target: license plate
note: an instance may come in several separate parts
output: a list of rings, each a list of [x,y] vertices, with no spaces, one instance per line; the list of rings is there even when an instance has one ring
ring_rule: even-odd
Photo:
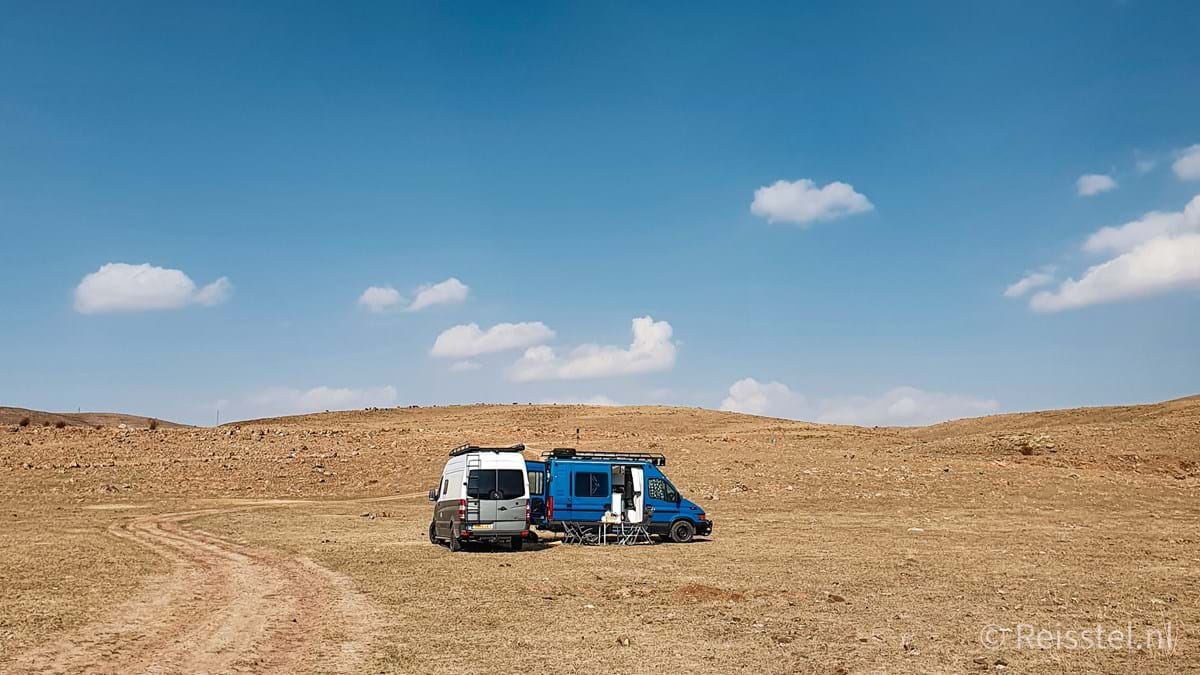
[[[471,525],[471,530],[486,530],[493,529],[493,524],[488,523],[486,524],[477,524]]]

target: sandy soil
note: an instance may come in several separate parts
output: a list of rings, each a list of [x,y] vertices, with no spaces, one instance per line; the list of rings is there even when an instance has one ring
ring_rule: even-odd
[[[1200,400],[1152,405],[1000,416],[914,429],[832,427],[690,409],[557,406],[474,406],[324,414],[211,429],[0,429],[0,516],[6,542],[0,553],[0,672],[374,672],[531,670],[645,672],[671,670],[710,671],[944,672],[1018,670],[1191,672],[1200,669],[1200,505]],[[419,496],[436,479],[447,449],[464,441],[665,452],[671,479],[716,520],[714,537],[694,544],[598,549],[546,543],[525,551],[452,553],[425,540],[430,508]],[[983,644],[982,630],[1020,624],[1064,630],[1103,626],[1172,630],[1173,648],[1049,649]]]
[[[354,589],[351,581],[302,557],[232,543],[208,533],[181,525],[197,518],[284,504],[281,500],[256,500],[229,506],[137,517],[108,527],[111,536],[148,549],[171,563],[168,573],[154,578],[103,618],[37,648],[15,655],[8,666],[13,672],[168,672],[191,673],[253,672],[358,672],[365,667],[371,641],[386,627],[381,610]]]

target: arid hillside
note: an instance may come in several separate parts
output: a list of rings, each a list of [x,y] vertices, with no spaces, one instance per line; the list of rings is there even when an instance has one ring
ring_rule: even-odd
[[[115,413],[93,412],[69,413],[56,413],[10,407],[0,407],[0,425],[24,425],[36,427],[118,427],[123,424],[135,428],[149,428],[152,424],[165,428],[178,428],[187,426],[171,422],[133,415]]]
[[[821,670],[826,672],[1035,670],[1188,672],[1200,668],[1200,603],[1200,398],[1149,405],[1001,415],[913,429],[830,426],[689,408],[490,405],[352,411],[250,421],[213,428],[4,427],[0,432],[0,513],[7,537],[0,556],[0,661],[17,671],[160,668],[166,671],[411,671],[416,670],[495,671],[473,644],[504,652],[505,669],[615,670],[620,672]],[[530,457],[554,447],[663,452],[668,476],[716,522],[713,537],[690,545],[594,548],[546,542],[519,553],[450,553],[425,539],[431,508],[422,496],[440,472],[448,449],[465,442],[484,444],[526,443]],[[1171,627],[1176,647],[1105,650],[1034,649],[983,643],[981,629],[1022,625]]]

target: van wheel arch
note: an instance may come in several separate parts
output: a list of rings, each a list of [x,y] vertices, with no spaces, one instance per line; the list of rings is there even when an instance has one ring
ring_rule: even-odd
[[[672,522],[668,532],[669,539],[676,543],[690,543],[694,538],[696,529],[693,523],[685,518],[678,518]]]

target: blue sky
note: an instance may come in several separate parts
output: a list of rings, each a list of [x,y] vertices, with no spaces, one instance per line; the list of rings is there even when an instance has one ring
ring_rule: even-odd
[[[1160,400],[1200,392],[1200,203],[1185,209],[1200,192],[1200,52],[1196,3],[833,3],[825,8],[781,4],[423,3],[0,3],[0,351],[0,404],[55,410],[120,410],[197,423],[303,410],[370,405],[579,400],[700,405],[826,421],[912,423],[992,412]]]

